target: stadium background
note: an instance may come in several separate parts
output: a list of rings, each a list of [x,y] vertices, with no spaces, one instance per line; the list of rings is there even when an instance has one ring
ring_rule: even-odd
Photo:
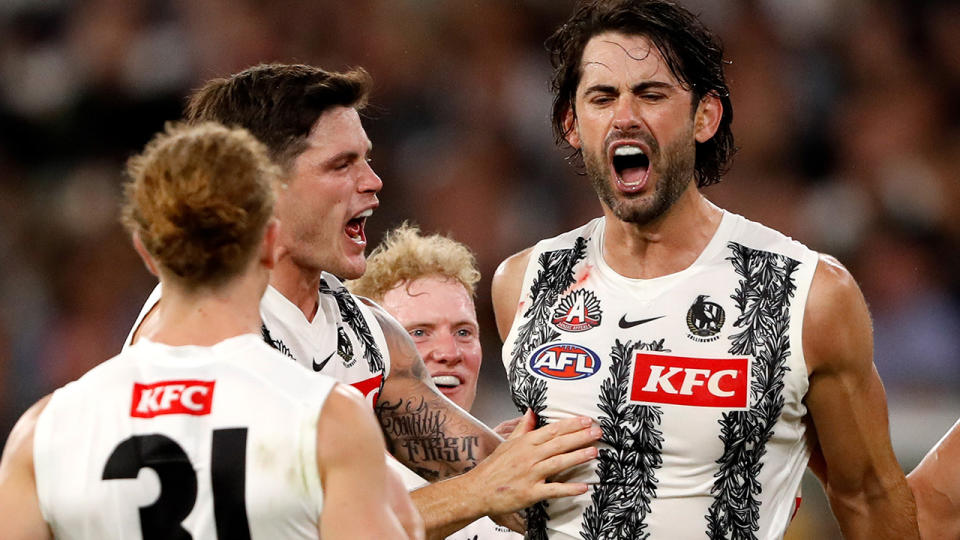
[[[152,283],[116,220],[123,161],[166,122],[179,117],[185,94],[205,80],[264,61],[305,62],[336,70],[362,64],[375,76],[376,88],[366,124],[374,145],[374,166],[385,182],[380,210],[367,222],[371,247],[386,229],[408,218],[428,231],[450,233],[476,250],[484,277],[478,300],[485,351],[476,415],[493,424],[512,415],[489,302],[489,278],[500,260],[540,239],[577,226],[599,212],[593,193],[553,143],[548,121],[550,68],[542,42],[571,10],[572,1],[540,0],[169,0],[0,0],[0,411],[0,441],[28,404],[116,353]],[[704,192],[719,205],[776,228],[818,249],[836,255],[860,281],[875,319],[877,366],[888,390],[894,446],[905,469],[909,470],[960,414],[960,109],[960,4],[948,1],[814,0],[687,1],[724,40],[735,111],[734,129],[740,149],[724,182]],[[837,533],[818,486],[808,478],[805,500],[789,538],[833,538]]]

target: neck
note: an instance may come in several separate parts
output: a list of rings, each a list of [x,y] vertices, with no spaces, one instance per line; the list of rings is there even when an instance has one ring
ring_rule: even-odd
[[[321,278],[321,270],[308,271],[296,264],[286,253],[277,262],[271,274],[270,284],[285,297],[302,311],[307,320],[311,321],[317,312],[319,300],[319,286]]]
[[[617,273],[630,278],[649,279],[677,272],[689,267],[702,252],[718,228],[722,215],[722,210],[709,202],[692,184],[665,213],[654,221],[642,225],[621,221],[604,205],[605,232],[602,249],[604,261]]]
[[[265,276],[246,275],[216,289],[186,290],[167,280],[163,284],[163,299],[157,306],[155,314],[147,328],[143,328],[141,336],[156,342],[177,346],[186,345],[210,346],[229,338],[248,333],[259,333],[261,324],[259,310],[259,304],[265,285]]]

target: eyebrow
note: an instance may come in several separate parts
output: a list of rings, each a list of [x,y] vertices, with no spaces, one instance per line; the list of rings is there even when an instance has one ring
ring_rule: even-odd
[[[345,159],[350,160],[354,160],[361,157],[365,159],[371,155],[372,151],[372,145],[370,145],[362,156],[358,152],[351,150],[347,150],[334,155],[324,161],[325,163],[330,164]]]
[[[647,90],[656,88],[661,89],[670,89],[675,88],[674,84],[668,82],[656,81],[644,81],[631,86],[631,93],[641,93]],[[616,89],[613,85],[598,84],[588,87],[583,94],[598,93],[616,93]]]

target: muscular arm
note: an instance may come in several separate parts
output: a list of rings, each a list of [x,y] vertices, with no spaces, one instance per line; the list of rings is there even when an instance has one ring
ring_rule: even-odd
[[[39,401],[22,416],[10,434],[0,462],[0,522],[4,531],[3,538],[10,540],[28,540],[53,539],[52,534],[40,511],[34,471],[33,450],[33,436],[37,419],[49,400],[49,396]]]
[[[943,540],[960,538],[960,421],[958,421],[939,443],[933,447],[917,467],[909,474],[907,479],[917,503],[918,520],[922,536],[925,540]]]
[[[325,403],[317,424],[317,462],[324,493],[324,501],[319,528],[321,538],[328,539],[380,538],[423,538],[422,524],[405,490],[385,463],[383,439],[377,429],[376,423],[361,396],[355,395],[345,386],[337,385]],[[363,519],[358,519],[357,508],[363,508]]]
[[[915,507],[912,495],[891,446],[884,389],[873,363],[872,329],[866,304],[852,277],[834,258],[822,256],[813,280],[804,319],[803,346],[810,382],[806,403],[812,425],[811,438],[818,441],[814,445],[811,466],[823,483],[845,538],[895,539],[918,538]]]

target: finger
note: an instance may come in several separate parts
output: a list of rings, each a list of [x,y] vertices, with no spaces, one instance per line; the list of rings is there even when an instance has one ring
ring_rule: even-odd
[[[515,428],[520,423],[523,418],[523,416],[515,418],[503,422],[499,424],[494,428],[494,432],[502,437],[506,438],[510,436]]]
[[[508,439],[516,439],[532,431],[535,426],[535,417],[533,411],[528,408],[524,415],[518,419],[518,423],[509,436]]]
[[[529,437],[531,443],[537,445],[543,444],[548,442],[559,436],[574,432],[580,431],[593,425],[593,420],[587,417],[578,416],[561,420],[547,425],[532,431]]]
[[[567,470],[573,467],[590,461],[594,459],[598,456],[598,449],[595,447],[588,447],[556,455],[535,464],[532,470],[536,478],[545,479]]]
[[[591,426],[580,430],[556,436],[537,447],[537,455],[540,460],[544,460],[552,456],[557,455],[593,445],[598,440],[602,437],[602,429],[597,426]]]
[[[546,483],[540,485],[536,491],[539,498],[537,501],[565,497],[580,495],[588,492],[588,485],[584,483]]]

